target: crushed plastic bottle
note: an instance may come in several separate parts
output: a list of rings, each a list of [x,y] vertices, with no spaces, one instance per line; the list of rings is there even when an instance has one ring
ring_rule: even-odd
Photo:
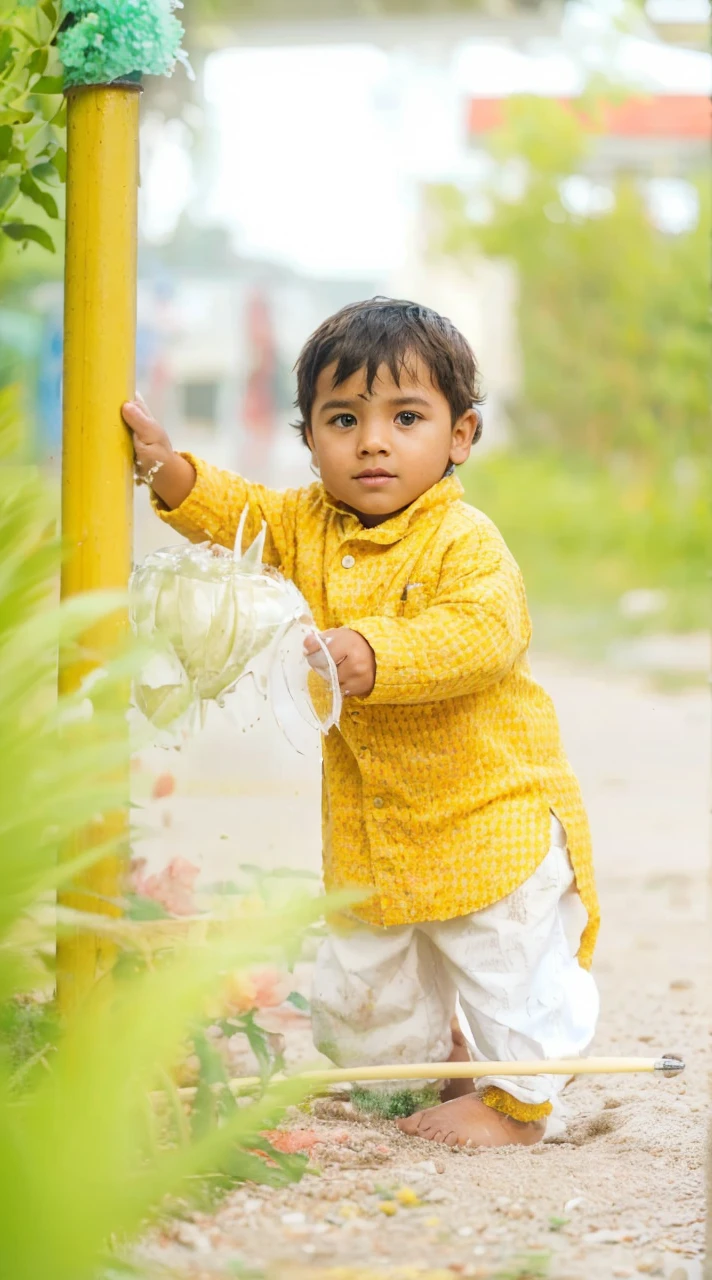
[[[244,511],[233,552],[207,543],[172,547],[153,552],[134,570],[129,584],[130,614],[133,631],[152,651],[134,685],[134,704],[159,732],[193,730],[204,722],[207,704],[226,706],[239,721],[237,687],[249,677],[252,697],[269,705],[284,735],[299,750],[303,750],[306,729],[326,733],[340,720],[341,698],[336,668],[325,644],[319,638],[307,604],[295,584],[262,563],[266,527],[243,555],[240,551],[246,515]],[[303,646],[308,635],[316,635],[321,649],[308,659]]]

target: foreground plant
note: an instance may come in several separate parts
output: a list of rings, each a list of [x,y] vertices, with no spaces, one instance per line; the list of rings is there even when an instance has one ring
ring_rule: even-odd
[[[128,746],[116,695],[131,661],[124,656],[72,696],[55,696],[58,644],[76,660],[79,638],[102,613],[118,604],[115,597],[78,598],[57,609],[53,602],[61,550],[51,528],[52,505],[38,471],[6,460],[0,466],[0,756],[0,1071],[0,1273],[16,1280],[91,1280],[110,1241],[130,1241],[167,1193],[184,1192],[200,1175],[280,1181],[301,1175],[306,1159],[276,1152],[262,1135],[277,1122],[284,1105],[302,1095],[292,1084],[266,1090],[256,1103],[240,1104],[220,1085],[222,1069],[202,1031],[211,999],[236,975],[294,958],[302,931],[319,915],[319,902],[307,894],[260,898],[241,911],[234,905],[220,917],[142,919],[90,917],[91,929],[104,930],[121,949],[121,964],[99,984],[78,1014],[57,1035],[49,1004],[30,997],[51,985],[54,890],[108,848],[86,848],[72,861],[57,861],[76,833],[118,802],[116,771]],[[191,1115],[186,1115],[169,1073],[191,1034],[202,1069]],[[2,439],[9,439],[17,408],[6,395]],[[17,1036],[21,1031],[26,1049],[17,1054]],[[273,1064],[265,1061],[265,1084]]]

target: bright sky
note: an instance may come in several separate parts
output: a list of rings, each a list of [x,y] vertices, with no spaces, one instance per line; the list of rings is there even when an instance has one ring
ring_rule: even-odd
[[[543,43],[524,54],[503,43],[463,43],[454,56],[426,58],[423,52],[389,54],[370,46],[226,49],[208,60],[206,90],[214,135],[214,182],[192,209],[203,220],[228,224],[240,252],[286,263],[311,275],[357,275],[387,271],[401,265],[418,180],[456,177],[466,162],[462,129],[465,98],[521,92],[575,94],[587,69],[614,68],[624,80],[656,91],[709,94],[712,83],[710,56],[631,37],[608,45],[605,3],[598,10],[581,8],[566,24],[560,41]],[[154,139],[144,178],[144,228],[157,238],[170,230],[190,191],[191,178],[178,126]]]

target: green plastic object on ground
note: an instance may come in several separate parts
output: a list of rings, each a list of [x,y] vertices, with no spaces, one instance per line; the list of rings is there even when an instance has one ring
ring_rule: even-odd
[[[64,67],[66,87],[108,83],[127,78],[135,79],[143,75],[170,75],[179,60],[187,66],[187,57],[180,47],[185,30],[173,11],[183,6],[176,0],[63,0],[62,8],[63,26],[58,38],[59,53]]]

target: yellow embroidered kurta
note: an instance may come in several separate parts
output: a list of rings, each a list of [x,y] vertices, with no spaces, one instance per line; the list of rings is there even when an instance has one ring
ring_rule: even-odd
[[[326,887],[358,887],[370,895],[355,911],[364,921],[383,926],[446,919],[483,909],[521,885],[547,855],[552,810],[565,827],[579,892],[590,917],[578,958],[589,965],[599,920],[588,825],[577,782],[563,751],[553,704],[531,675],[527,654],[531,627],[521,575],[498,530],[487,517],[462,501],[463,489],[456,476],[443,479],[403,512],[371,530],[327,496],[321,484],[285,492],[269,490],[186,454],[198,473],[196,484],[184,503],[172,512],[153,499],[159,517],[194,542],[209,540],[232,547],[242,509],[247,505],[246,543],[267,524],[266,560],[294,581],[307,600],[319,629],[349,627],[364,635],[376,655],[376,682],[370,696],[345,701],[340,725],[324,740],[323,851]]]

